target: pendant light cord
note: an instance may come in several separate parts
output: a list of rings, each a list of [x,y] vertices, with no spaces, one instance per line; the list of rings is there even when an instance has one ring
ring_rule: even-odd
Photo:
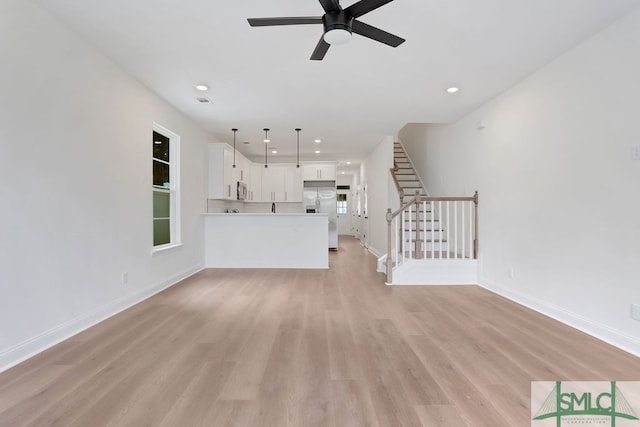
[[[296,128],[295,130],[297,133],[297,160],[296,167],[298,168],[300,167],[299,154],[299,140],[301,128]]]
[[[233,150],[234,148],[233,157],[233,163],[232,167],[235,168],[236,168],[236,132],[239,130],[235,128],[232,129],[233,133]]]
[[[268,148],[267,145],[269,141],[268,136],[269,129],[267,128],[264,129],[265,133],[265,141],[264,139],[265,147],[265,163],[264,167],[266,168],[268,167],[267,158],[267,152]]]

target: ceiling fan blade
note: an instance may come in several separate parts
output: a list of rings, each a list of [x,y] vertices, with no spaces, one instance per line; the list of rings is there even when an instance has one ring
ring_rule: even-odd
[[[338,0],[319,0],[325,12],[333,11],[337,11],[341,10]]]
[[[330,46],[324,39],[325,38],[321,37],[310,59],[313,60],[322,60],[327,52]]]
[[[357,18],[382,6],[394,0],[360,0],[360,1],[346,8],[345,11],[350,14],[353,18]]]
[[[249,18],[247,19],[251,27],[266,26],[291,25],[318,24],[322,24],[322,17],[276,17],[272,18]]]
[[[352,32],[374,40],[393,47],[397,47],[405,41],[404,39],[382,30],[364,23],[360,21],[354,20],[352,24]]]

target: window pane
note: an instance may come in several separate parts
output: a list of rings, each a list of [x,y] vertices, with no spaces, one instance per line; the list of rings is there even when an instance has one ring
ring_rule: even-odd
[[[154,131],[153,134],[153,157],[168,162],[170,161],[169,146],[169,138],[159,133]]]
[[[170,195],[171,194],[157,191],[153,191],[153,218],[170,218]]]
[[[171,242],[170,237],[170,219],[163,219],[159,220],[153,220],[154,226],[154,246],[168,244]]]
[[[153,186],[160,186],[166,188],[170,188],[170,169],[169,165],[155,160],[153,160]]]

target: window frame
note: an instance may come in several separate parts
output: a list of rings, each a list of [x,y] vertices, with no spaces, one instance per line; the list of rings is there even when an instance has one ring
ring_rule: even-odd
[[[152,219],[151,225],[152,231],[152,254],[158,252],[177,247],[182,245],[181,236],[181,223],[180,219],[181,215],[180,202],[181,195],[180,176],[180,136],[166,128],[156,123],[153,123],[152,132],[151,151],[151,166],[153,171],[153,162],[156,161],[169,165],[169,188],[153,184],[153,172],[152,173],[152,193],[151,191]],[[168,218],[162,217],[156,218],[153,211],[154,193],[162,193],[169,194],[170,205],[169,220],[169,224],[170,242],[159,245],[155,245],[154,241],[155,239],[154,222],[157,220],[165,220]],[[153,132],[156,132],[169,139],[169,161],[154,157],[153,148]]]

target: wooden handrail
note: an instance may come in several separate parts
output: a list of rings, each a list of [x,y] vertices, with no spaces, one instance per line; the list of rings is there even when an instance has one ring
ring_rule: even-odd
[[[391,213],[391,220],[400,214],[404,210],[413,204],[424,202],[453,201],[473,201],[477,206],[478,200],[478,194],[476,190],[474,196],[468,197],[431,197],[418,194],[411,199],[404,205],[397,210]]]
[[[392,236],[392,222],[395,218],[412,205],[425,202],[474,202],[474,219],[473,242],[473,258],[477,260],[479,247],[478,236],[478,207],[479,197],[476,190],[473,196],[469,197],[431,197],[417,194],[401,207],[395,211],[388,208],[386,214],[386,218],[388,227],[387,234],[387,249],[386,270],[387,280],[390,284],[392,281],[393,261],[392,256],[392,246],[391,242]],[[419,238],[419,230],[417,227],[415,241],[418,242]],[[394,174],[392,173],[397,186],[399,186]]]

